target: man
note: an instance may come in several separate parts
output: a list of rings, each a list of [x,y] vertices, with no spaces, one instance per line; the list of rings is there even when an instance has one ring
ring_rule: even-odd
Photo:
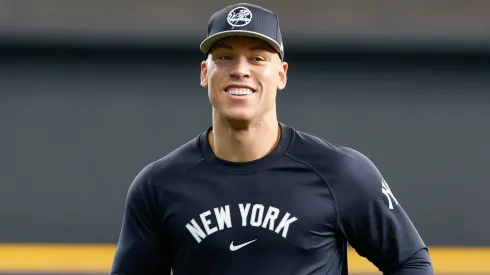
[[[145,167],[134,180],[128,192],[123,223],[111,274],[138,275],[153,274],[174,275],[239,274],[311,274],[348,275],[347,257],[347,243],[385,274],[398,275],[422,275],[433,274],[430,258],[426,247],[413,224],[400,205],[375,165],[364,155],[352,149],[333,144],[279,122],[276,113],[276,92],[286,87],[288,65],[284,60],[284,50],[278,18],[275,13],[257,6],[243,3],[226,7],[212,16],[208,28],[208,36],[200,45],[207,58],[201,65],[201,86],[207,89],[212,109],[212,127],[171,153]]]

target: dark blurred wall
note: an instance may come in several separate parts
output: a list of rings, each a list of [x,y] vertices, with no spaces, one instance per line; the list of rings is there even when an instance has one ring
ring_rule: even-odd
[[[199,87],[199,63],[202,57],[199,53],[183,50],[157,51],[70,51],[56,50],[35,53],[30,50],[4,51],[0,64],[0,241],[45,242],[116,242],[119,233],[125,196],[130,183],[141,168],[203,132],[210,124],[210,108],[206,91]],[[488,165],[490,161],[490,62],[488,57],[468,57],[420,55],[346,54],[323,55],[319,53],[302,54],[298,51],[285,53],[290,66],[288,88],[277,96],[280,120],[302,130],[359,150],[374,161],[429,245],[490,245],[489,202],[485,200],[490,192]]]
[[[451,0],[437,1],[415,0],[408,1],[374,0],[353,1],[317,0],[286,1],[276,0],[251,0],[246,2],[257,4],[274,11],[278,14],[287,48],[298,46],[312,48],[320,48],[337,46],[348,47],[354,46],[411,48],[415,47],[461,47],[487,50],[490,45],[490,1],[480,0]],[[131,1],[108,0],[104,1],[88,0],[74,0],[70,1],[56,0],[33,1],[19,0],[1,0],[0,5],[0,45],[27,42],[51,43],[116,44],[125,43],[138,44],[195,45],[206,35],[206,25],[211,14],[227,5],[242,1],[216,0],[200,1],[196,0],[162,1],[145,0]]]

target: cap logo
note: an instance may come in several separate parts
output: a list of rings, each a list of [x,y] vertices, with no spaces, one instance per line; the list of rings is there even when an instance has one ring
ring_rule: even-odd
[[[252,14],[250,10],[244,7],[237,7],[230,11],[227,17],[227,22],[233,27],[231,28],[238,27],[242,27],[247,25],[251,22],[252,16]]]

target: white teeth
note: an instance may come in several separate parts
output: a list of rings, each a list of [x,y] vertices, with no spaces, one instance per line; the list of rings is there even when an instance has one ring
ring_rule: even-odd
[[[249,95],[253,93],[252,90],[251,90],[247,88],[231,88],[226,91],[228,94],[237,95]]]

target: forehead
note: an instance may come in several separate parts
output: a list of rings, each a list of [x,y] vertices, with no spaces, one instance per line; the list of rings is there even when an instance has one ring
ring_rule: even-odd
[[[255,38],[248,37],[242,36],[233,36],[231,37],[224,38],[216,42],[210,50],[210,52],[216,49],[224,48],[224,49],[247,50],[264,50],[272,52],[276,52],[269,44],[262,40]]]

